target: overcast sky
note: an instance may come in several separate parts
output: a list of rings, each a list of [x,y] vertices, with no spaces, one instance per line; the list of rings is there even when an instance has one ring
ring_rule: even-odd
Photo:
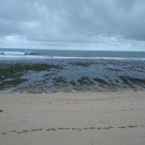
[[[116,50],[120,49],[129,50],[145,50],[145,0],[1,0],[0,9],[0,47],[29,47],[46,48],[52,44],[56,43],[59,45],[66,43],[72,47],[66,47],[67,49],[71,49],[75,48],[80,49],[99,49],[111,49]],[[83,48],[78,46],[83,45]],[[71,44],[75,42],[76,45]]]

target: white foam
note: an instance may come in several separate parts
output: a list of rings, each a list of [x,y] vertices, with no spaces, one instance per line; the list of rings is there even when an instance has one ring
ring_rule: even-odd
[[[13,56],[20,55],[18,56],[25,55],[25,52],[17,51],[4,51],[0,53],[3,55],[9,55]]]
[[[30,59],[30,60],[33,59],[45,59],[48,57],[34,55],[20,55],[14,54],[16,55],[0,55],[0,60],[17,60]]]
[[[88,59],[92,60],[97,59],[104,59],[117,60],[145,60],[145,58],[141,58],[131,57],[125,58],[127,57],[66,57],[58,56],[54,56],[50,58],[57,59]]]
[[[123,57],[73,57],[57,56],[48,56],[32,55],[25,55],[25,53],[20,53],[20,56],[19,53],[15,53],[11,54],[12,53],[7,53],[7,55],[1,55],[0,53],[0,60],[29,60],[38,59],[36,60],[41,59],[77,59],[84,60],[82,59],[91,60],[103,59],[106,60],[140,60],[144,61],[145,59],[145,58],[127,57],[129,58]]]

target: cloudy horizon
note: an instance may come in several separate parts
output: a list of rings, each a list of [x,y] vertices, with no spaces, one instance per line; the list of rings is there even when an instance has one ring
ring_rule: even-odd
[[[33,48],[48,48],[54,43],[58,43],[56,44],[62,46],[66,43],[72,47],[66,47],[66,49],[73,49],[108,50],[145,50],[145,31],[144,27],[145,23],[145,0],[52,0],[54,1],[48,0],[2,0],[0,8],[0,47],[18,47],[24,48],[28,47]],[[74,43],[77,45],[72,45]]]

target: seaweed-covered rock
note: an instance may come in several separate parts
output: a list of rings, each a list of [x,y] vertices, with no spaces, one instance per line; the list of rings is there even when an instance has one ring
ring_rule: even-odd
[[[79,84],[82,85],[94,85],[95,83],[94,82],[91,78],[87,77],[80,77],[82,78],[78,79]]]

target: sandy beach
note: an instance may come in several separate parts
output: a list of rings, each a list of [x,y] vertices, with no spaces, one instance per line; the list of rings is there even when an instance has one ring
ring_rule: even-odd
[[[145,25],[145,0],[1,0],[0,11],[0,145],[145,145]]]
[[[84,92],[65,93],[43,94],[14,94],[0,93],[0,145],[144,145],[145,143],[145,92],[141,91],[134,92],[130,90],[126,91],[110,92]]]

